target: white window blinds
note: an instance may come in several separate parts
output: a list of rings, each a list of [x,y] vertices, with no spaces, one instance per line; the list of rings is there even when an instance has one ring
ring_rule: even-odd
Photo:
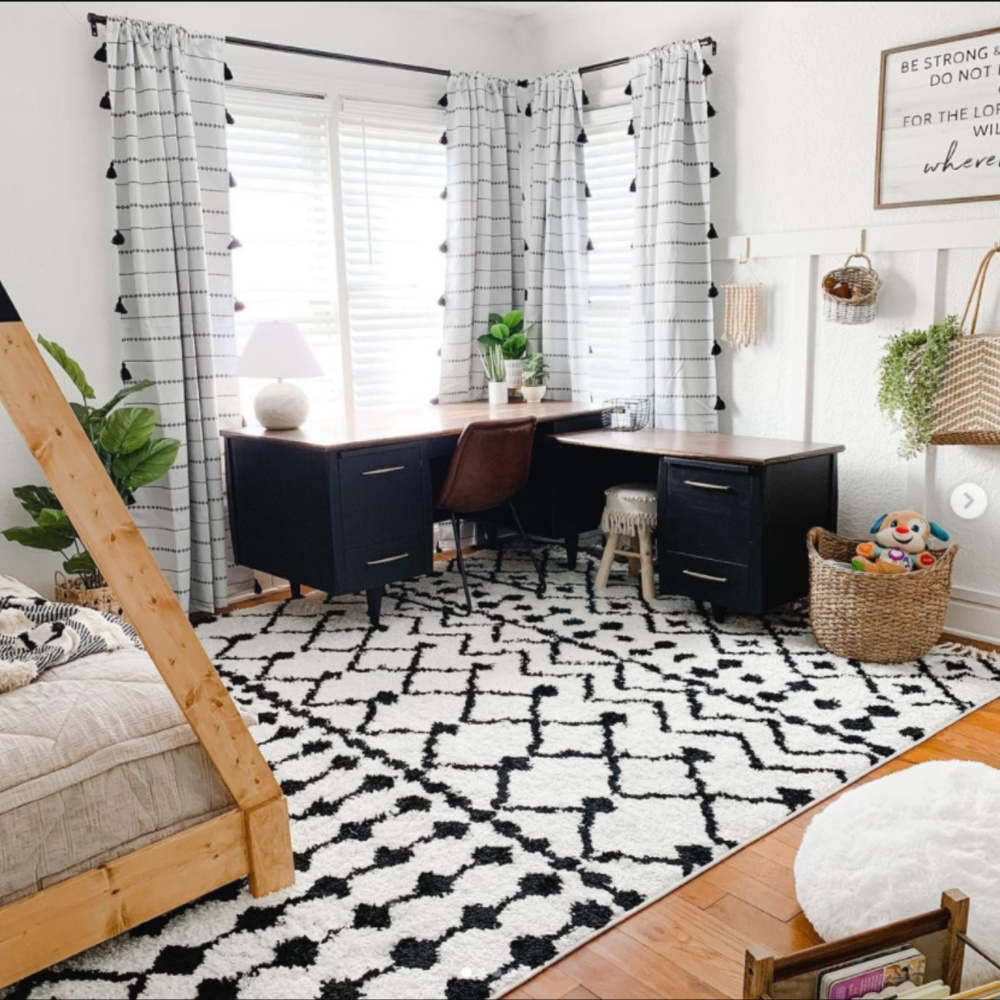
[[[354,401],[356,408],[424,404],[437,395],[443,309],[436,302],[444,290],[445,255],[437,249],[445,238],[446,206],[441,196],[446,180],[446,148],[439,142],[445,126],[444,112],[344,99],[339,123],[341,184]]]
[[[635,139],[627,134],[629,107],[595,109],[585,114],[586,130],[589,141],[585,149],[586,178],[592,194],[588,204],[590,236],[595,248],[588,256],[590,288],[589,339],[592,349],[589,379],[594,400],[599,401],[627,393],[629,388],[627,354],[631,273],[631,251],[635,195],[629,191],[635,172]]]
[[[320,417],[342,412],[343,388],[337,297],[329,104],[321,99],[284,97],[230,90],[229,109],[236,120],[227,133],[230,170],[238,185],[231,191],[231,229],[242,245],[233,255],[234,291],[246,308],[237,313],[237,342],[242,349],[258,321],[279,320],[299,324],[327,376],[301,382],[310,397],[313,413]],[[252,414],[252,400],[260,383],[242,379],[241,392],[244,414]]]

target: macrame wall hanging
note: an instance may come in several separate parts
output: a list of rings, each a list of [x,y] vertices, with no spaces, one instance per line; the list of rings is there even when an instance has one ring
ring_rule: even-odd
[[[763,287],[749,263],[749,238],[745,238],[744,253],[737,259],[737,264],[727,282],[722,286],[725,297],[725,309],[723,339],[735,349],[756,345],[758,338],[758,330],[761,298]],[[751,281],[739,281],[741,267],[748,273]]]

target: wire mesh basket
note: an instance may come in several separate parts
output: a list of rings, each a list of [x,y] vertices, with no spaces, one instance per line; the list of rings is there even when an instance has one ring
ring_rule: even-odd
[[[650,396],[635,396],[611,399],[606,402],[602,411],[602,423],[605,428],[615,431],[636,431],[648,426],[652,415],[652,401]]]

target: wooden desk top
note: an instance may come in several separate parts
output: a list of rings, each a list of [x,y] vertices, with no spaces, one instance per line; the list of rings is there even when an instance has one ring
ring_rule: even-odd
[[[532,414],[541,422],[582,414],[599,413],[603,405],[568,402],[543,402],[536,404],[518,403],[492,408],[485,402],[452,403],[395,410],[383,409],[359,412],[353,419],[309,422],[300,429],[291,431],[269,431],[259,426],[222,430],[222,436],[281,442],[295,446],[331,451],[368,446],[376,446],[429,438],[457,436],[470,422],[489,419],[513,419]]]
[[[845,450],[843,445],[822,444],[766,438],[746,437],[656,428],[646,428],[635,432],[592,430],[553,435],[553,439],[567,445],[642,453],[670,457],[755,466],[774,464],[812,456],[837,453]]]

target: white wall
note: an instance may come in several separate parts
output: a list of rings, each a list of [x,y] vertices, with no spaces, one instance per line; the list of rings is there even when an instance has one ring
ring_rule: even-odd
[[[0,16],[0,277],[31,331],[62,343],[84,366],[100,399],[119,387],[119,326],[113,308],[118,292],[114,251],[112,185],[103,177],[111,156],[110,123],[97,103],[107,87],[105,65],[91,59],[98,45],[86,23],[87,10],[180,23],[188,28],[433,66],[524,75],[526,55],[511,43],[509,18],[417,3],[249,3],[107,2],[4,4]],[[326,93],[347,92],[359,97],[387,90],[421,99],[444,91],[444,78],[352,66],[231,46],[226,55],[236,79],[314,84]],[[9,420],[0,414],[0,528],[24,521],[24,514],[9,492],[12,486],[44,480]],[[15,575],[43,592],[51,592],[53,574],[60,562],[58,555],[25,549],[0,539],[0,572]]]
[[[103,175],[111,152],[106,114],[97,108],[106,68],[89,58],[97,44],[83,23],[87,9],[173,21],[194,28],[457,69],[479,69],[516,77],[618,57],[680,38],[712,34],[721,46],[712,61],[713,158],[723,174],[714,183],[714,222],[722,237],[789,232],[789,252],[753,261],[769,290],[763,343],[739,357],[723,354],[719,373],[729,406],[722,429],[745,434],[800,436],[811,427],[815,438],[847,444],[841,467],[842,528],[863,533],[876,513],[915,501],[952,530],[963,549],[955,570],[960,595],[951,624],[970,632],[1000,638],[1000,449],[944,448],[925,466],[906,467],[874,402],[876,367],[884,339],[899,328],[927,322],[926,316],[959,308],[978,255],[973,247],[940,254],[934,292],[928,299],[925,250],[875,254],[886,284],[877,323],[857,328],[832,326],[819,319],[812,278],[841,261],[818,230],[885,226],[930,221],[999,219],[1000,203],[873,211],[872,202],[879,54],[883,48],[998,24],[998,3],[733,3],[669,4],[577,3],[518,21],[435,3],[22,3],[0,11],[0,220],[0,274],[32,330],[63,342],[85,365],[100,396],[117,386],[116,277],[110,238],[111,190]],[[228,59],[238,78],[309,83],[358,96],[388,88],[423,96],[440,86],[435,78],[365,69],[232,47]],[[0,526],[16,522],[19,512],[8,487],[41,478],[7,420],[0,420]],[[57,559],[0,542],[0,571],[13,573],[47,590]],[[951,487],[965,480],[979,481],[995,500],[990,512],[977,522],[959,522],[946,507]],[[621,101],[622,70],[587,77],[587,89],[594,104]],[[722,261],[716,274],[726,279],[732,264]]]
[[[755,241],[769,255],[751,264],[768,289],[762,344],[737,355],[727,350],[720,359],[720,388],[728,404],[721,429],[740,434],[799,437],[811,431],[814,440],[840,442],[848,447],[841,459],[841,529],[863,537],[877,514],[912,503],[949,528],[962,549],[955,566],[956,595],[948,624],[967,633],[1000,639],[1000,448],[937,448],[929,460],[906,464],[896,456],[896,438],[876,406],[877,364],[886,338],[900,329],[926,325],[932,317],[961,310],[978,259],[1000,233],[1000,202],[874,211],[872,205],[880,52],[884,48],[1000,25],[998,3],[773,3],[628,4],[572,3],[518,24],[515,33],[531,39],[543,69],[584,65],[641,51],[678,39],[711,35],[719,42],[709,89],[718,114],[712,121],[712,159],[723,174],[713,183],[713,220],[721,237],[716,255],[737,252],[743,235],[788,234],[787,238]],[[960,248],[935,255],[914,225],[912,251],[897,229],[898,251],[872,254],[885,283],[876,322],[856,328],[823,322],[818,298],[809,298],[819,276],[841,263],[866,226],[871,247],[885,227],[955,220],[939,234]],[[961,522],[947,506],[951,489],[967,480],[981,484],[992,498],[992,508],[977,522]],[[624,68],[585,77],[587,91],[594,104],[621,102]],[[992,308],[985,330],[1000,328],[1000,267],[987,289]],[[733,261],[716,260],[716,282],[728,280]],[[845,229],[837,240],[822,231]]]

